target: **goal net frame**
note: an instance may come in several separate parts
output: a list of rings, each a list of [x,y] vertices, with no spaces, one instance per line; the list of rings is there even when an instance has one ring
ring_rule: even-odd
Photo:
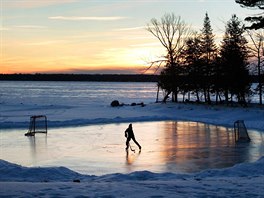
[[[30,119],[29,127],[28,132],[24,135],[29,136],[34,136],[36,132],[37,133],[47,133],[47,117],[44,115],[33,115],[35,116],[31,116]]]

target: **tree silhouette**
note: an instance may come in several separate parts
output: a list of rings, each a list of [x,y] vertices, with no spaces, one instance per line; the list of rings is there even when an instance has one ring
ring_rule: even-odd
[[[241,6],[245,7],[261,9],[263,10],[264,8],[264,1],[262,0],[235,0],[237,4],[238,2]],[[247,27],[249,29],[259,29],[264,28],[264,17],[259,14],[261,16],[256,16],[246,17],[245,20],[250,22],[252,23],[251,26]]]
[[[203,71],[201,68],[203,65],[202,56],[203,52],[202,45],[201,37],[202,36],[197,33],[196,33],[192,35],[194,36],[189,37],[187,41],[186,40],[186,45],[185,49],[183,53],[184,60],[184,64],[186,67],[187,73],[186,78],[188,78],[188,80],[186,84],[186,86],[188,89],[188,91],[192,91],[195,94],[197,102],[200,102],[200,98],[199,94],[202,90],[202,81],[205,80],[203,75],[204,75]]]
[[[211,27],[210,20],[208,14],[206,13],[205,15],[202,32],[201,33],[201,38],[202,50],[203,54],[202,55],[203,63],[203,67],[201,68],[203,71],[206,81],[205,81],[203,89],[204,89],[204,93],[205,101],[209,103],[211,103],[210,95],[210,91],[212,84],[213,83],[208,80],[213,73],[213,64],[212,64],[216,56],[217,49],[215,44],[214,42],[214,38],[213,31]]]
[[[222,43],[221,50],[220,55],[221,53],[222,69],[222,76],[223,80],[222,80],[225,91],[226,102],[228,102],[229,93],[231,96],[231,102],[233,95],[237,97],[238,102],[246,104],[246,96],[249,92],[249,76],[247,66],[248,52],[246,44],[247,44],[247,41],[243,35],[244,31],[244,26],[240,20],[238,19],[236,15],[233,15],[231,19],[227,22],[225,34]]]
[[[172,13],[170,14],[166,14],[162,17],[160,21],[159,21],[155,18],[151,19],[151,22],[148,24],[146,29],[154,36],[158,39],[167,52],[166,58],[169,65],[174,65],[177,61],[180,54],[183,48],[185,43],[185,39],[187,38],[190,33],[190,29],[187,25],[181,18],[180,16],[176,16]]]
[[[258,58],[257,59],[257,63],[256,64],[257,68],[258,82],[258,86],[257,88],[259,92],[259,104],[262,105],[262,96],[263,88],[262,77],[263,73],[264,53],[264,30],[260,30],[256,31],[250,30],[252,31],[248,31],[248,33],[253,44],[253,46],[248,48],[252,51],[254,57]]]
[[[191,33],[190,28],[179,16],[175,16],[172,12],[171,14],[166,14],[162,17],[160,21],[155,18],[151,19],[150,23],[148,24],[146,29],[154,36],[159,40],[162,45],[166,50],[167,54],[164,57],[164,59],[158,60],[151,63],[152,67],[154,63],[162,66],[161,61],[165,67],[166,71],[162,72],[162,76],[167,76],[166,81],[160,83],[167,92],[165,98],[172,92],[173,100],[177,101],[178,87],[178,83],[177,79],[179,75],[180,70],[179,65],[179,60],[180,56],[185,44],[185,41]],[[162,81],[164,78],[159,79]]]

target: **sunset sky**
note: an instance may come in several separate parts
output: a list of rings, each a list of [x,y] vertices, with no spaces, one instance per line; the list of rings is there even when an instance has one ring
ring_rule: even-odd
[[[221,40],[225,30],[225,23],[230,19],[232,14],[236,14],[239,18],[243,19],[251,14],[257,12],[242,7],[233,0],[1,0],[1,52],[0,73],[120,73],[140,73],[143,69],[147,67],[147,63],[163,53],[163,49],[161,45],[145,28],[152,18],[160,19],[165,13],[173,13],[180,17],[194,29],[198,31],[202,29],[205,13],[208,12],[213,30],[217,40]]]

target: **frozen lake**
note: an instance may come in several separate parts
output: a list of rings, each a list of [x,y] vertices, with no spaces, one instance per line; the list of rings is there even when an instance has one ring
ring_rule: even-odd
[[[98,104],[105,104],[109,105],[112,101],[117,99],[121,102],[129,104],[133,102],[142,102],[147,103],[156,101],[157,87],[157,83],[149,82],[77,82],[43,81],[1,81],[0,86],[1,95],[0,96],[0,104],[33,105],[34,109],[38,105],[58,105],[76,104],[80,105],[89,103]],[[251,102],[258,102],[258,95],[251,96]],[[162,100],[163,96],[162,90],[159,93],[159,100]],[[189,95],[194,102],[196,99],[194,95]],[[183,96],[179,93],[179,101],[182,101]],[[252,90],[256,88],[257,84],[252,84]]]
[[[81,173],[100,175],[111,173],[127,173],[145,170],[156,172],[190,173],[200,171],[205,169],[229,167],[242,162],[252,162],[257,160],[264,155],[264,134],[258,131],[249,130],[249,134],[252,141],[249,143],[236,144],[234,140],[232,129],[223,127],[194,122],[158,121],[160,122],[139,122],[133,123],[133,127],[136,138],[142,146],[141,153],[133,142],[131,146],[137,150],[134,154],[131,150],[126,154],[124,131],[130,123],[91,125],[78,127],[58,128],[50,128],[47,135],[43,134],[38,134],[34,137],[28,137],[24,136],[25,131],[21,129],[6,129],[1,131],[0,151],[0,158],[8,161],[26,166],[64,166]]]

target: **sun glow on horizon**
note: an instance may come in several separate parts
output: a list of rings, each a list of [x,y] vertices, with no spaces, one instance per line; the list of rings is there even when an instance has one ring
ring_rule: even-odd
[[[197,1],[176,2],[170,1],[166,3],[157,1],[151,3],[147,1],[122,1],[110,0],[106,2],[102,2],[79,0],[61,0],[33,1],[22,0],[18,1],[1,1],[1,52],[0,73],[52,73],[56,72],[89,73],[119,72],[124,73],[140,73],[144,67],[148,67],[150,62],[164,55],[164,49],[157,39],[144,29],[152,17],[158,18],[167,12],[173,12],[185,19],[187,23],[193,23],[194,27],[202,27],[203,19],[205,13],[207,10],[214,26],[214,12],[208,12],[217,5],[226,8],[225,5],[217,2]],[[187,4],[192,6],[188,9],[194,9],[192,13],[198,17],[190,17],[186,10]],[[227,8],[232,11],[231,7],[240,7],[234,3]],[[172,9],[176,4],[178,9],[174,10]],[[219,25],[215,26],[219,29]],[[199,9],[199,16],[197,13]]]
[[[106,47],[102,49],[96,48],[87,48],[73,44],[67,44],[62,40],[58,40],[56,41],[48,41],[24,43],[18,43],[14,42],[15,50],[10,43],[4,46],[5,51],[2,62],[1,69],[1,73],[40,73],[63,72],[68,72],[77,73],[81,71],[84,72],[96,72],[96,71],[104,73],[104,71],[108,73],[110,69],[116,72],[121,71],[124,73],[125,69],[130,73],[137,73],[138,70],[142,70],[142,68],[147,67],[152,56],[151,52],[158,54],[161,51],[159,47],[151,48],[146,46],[140,47],[127,46],[123,47]]]

